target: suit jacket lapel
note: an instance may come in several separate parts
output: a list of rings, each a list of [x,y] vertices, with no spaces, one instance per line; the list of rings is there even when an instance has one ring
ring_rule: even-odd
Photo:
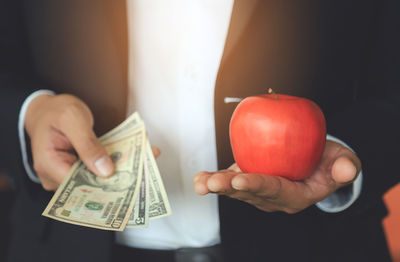
[[[223,57],[222,61],[232,52],[233,48],[240,38],[243,32],[247,26],[256,6],[256,5],[259,0],[235,0],[232,11],[231,17],[228,34],[226,39]]]
[[[229,124],[229,118],[237,104],[233,103],[227,104],[223,102],[226,96],[237,96],[231,87],[227,88],[226,81],[227,75],[225,74],[224,65],[231,59],[229,59],[235,52],[234,51],[240,43],[242,38],[244,37],[244,33],[249,26],[252,17],[255,11],[257,4],[261,1],[257,0],[235,0],[232,11],[231,19],[227,36],[224,50],[215,86],[214,104],[217,149],[218,159],[218,166],[220,169],[228,167],[232,162],[233,157],[231,151],[229,150],[229,132],[227,128]]]

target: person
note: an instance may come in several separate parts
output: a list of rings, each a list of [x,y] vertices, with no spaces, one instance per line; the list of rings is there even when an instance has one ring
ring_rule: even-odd
[[[95,138],[94,125],[101,133],[124,117],[124,70],[126,53],[113,45],[124,45],[120,32],[109,29],[125,27],[103,21],[123,19],[112,16],[120,2],[111,7],[106,4],[80,3],[45,4],[41,9],[38,3],[26,3],[23,10],[17,1],[4,1],[7,8],[2,9],[2,58],[1,90],[4,131],[1,142],[5,149],[13,149],[18,142],[25,143],[23,127],[29,136],[35,173],[30,171],[28,155],[15,150],[8,150],[2,156],[1,166],[15,177],[19,190],[14,215],[14,235],[10,251],[10,261],[90,260],[107,261],[128,255],[140,261],[153,260],[189,261],[186,254],[193,259],[210,259],[206,254],[215,252],[214,246],[220,243],[226,261],[289,261],[294,259],[310,261],[390,261],[380,221],[387,213],[380,197],[388,188],[398,182],[395,172],[399,127],[394,123],[400,116],[396,69],[399,61],[396,11],[400,5],[393,1],[352,1],[329,3],[306,3],[237,0],[221,2],[210,8],[211,2],[156,2],[129,1],[127,6],[129,39],[129,112],[138,109],[147,124],[150,140],[163,151],[158,160],[174,215],[151,224],[149,228],[114,234],[53,221],[40,216],[51,196],[77,157],[71,153],[74,149],[90,170],[100,176],[110,176],[113,172],[112,162]],[[337,141],[329,140],[319,169],[306,181],[292,182],[281,178],[241,173],[235,165],[229,148],[228,123],[238,98],[261,93],[271,86],[278,92],[311,98],[321,106],[325,114],[329,134],[347,143],[357,155]],[[44,87],[59,93],[69,91],[72,95],[54,95],[48,92],[33,92]],[[30,80],[34,68],[44,81]],[[191,179],[196,172],[194,185],[196,192],[208,196],[195,196]],[[24,34],[23,18],[27,22],[28,34]],[[220,172],[198,172],[202,170],[217,170],[217,159]],[[356,176],[362,165],[362,181]],[[28,49],[32,50],[34,65],[30,60]],[[101,30],[108,32],[107,38],[101,34]],[[18,118],[20,130],[16,132]]]

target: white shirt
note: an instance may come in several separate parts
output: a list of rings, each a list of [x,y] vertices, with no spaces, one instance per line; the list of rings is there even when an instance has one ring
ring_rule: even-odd
[[[127,0],[129,38],[129,84],[130,88],[128,114],[134,111],[139,111],[146,124],[150,142],[154,145],[160,147],[162,153],[157,160],[172,208],[172,215],[158,220],[151,220],[148,228],[140,229],[130,229],[117,233],[116,240],[120,244],[140,248],[163,249],[174,249],[182,247],[200,247],[213,245],[220,242],[218,204],[216,195],[199,196],[194,192],[192,178],[198,172],[204,170],[217,170],[217,161],[214,120],[214,86],[223,51],[234,0],[194,0],[190,1],[180,0]],[[319,208],[327,212],[339,212],[351,205],[361,193],[361,173],[353,185],[353,192],[343,198],[335,194],[317,204]],[[20,111],[19,128],[21,147],[26,171],[34,182],[40,182],[28,164],[24,136],[24,115],[29,104],[36,96],[50,92],[42,90],[34,93],[26,99]]]
[[[217,161],[214,120],[214,87],[224,47],[232,10],[233,0],[195,0],[191,1],[181,0],[128,0],[129,56],[129,81],[130,89],[128,114],[137,110],[145,121],[151,143],[161,149],[161,154],[157,161],[172,208],[172,215],[158,220],[152,220],[148,228],[127,230],[117,234],[117,241],[122,244],[142,248],[165,249],[174,249],[182,247],[198,247],[214,245],[220,242],[217,195],[198,196],[193,189],[193,176],[198,172],[204,170],[217,170]]]

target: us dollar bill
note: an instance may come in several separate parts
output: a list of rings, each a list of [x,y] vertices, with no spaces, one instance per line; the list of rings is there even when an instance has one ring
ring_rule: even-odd
[[[149,216],[150,220],[160,218],[166,216],[173,214],[172,213],[170,205],[164,185],[155,159],[148,139],[147,139],[146,143],[145,158],[145,165],[148,171],[149,175]]]
[[[170,205],[164,185],[155,159],[151,147],[149,140],[146,138],[145,146],[144,167],[143,173],[148,175],[147,176],[148,181],[145,188],[141,188],[141,192],[135,204],[134,210],[131,215],[128,227],[144,227],[148,225],[149,219],[157,219],[166,216],[171,215],[172,213]],[[123,135],[143,126],[144,128],[144,123],[139,114],[135,112],[116,128],[100,138],[100,141],[104,141],[111,140],[115,137]]]
[[[46,208],[43,215],[57,220],[78,225],[108,230],[122,231],[126,227],[136,228],[141,227],[148,227],[150,219],[160,218],[171,214],[171,209],[165,189],[149,142],[147,138],[144,123],[136,111],[118,126],[101,137],[99,139],[115,164],[115,174],[109,178],[102,178],[95,175],[79,160],[75,163]]]
[[[114,137],[110,142],[103,141],[104,148],[111,157],[115,164],[115,174],[109,178],[102,178],[93,174],[80,160],[75,163],[67,176],[57,190],[42,215],[61,221],[73,224],[107,230],[122,231],[127,224],[138,194],[143,172],[143,164],[146,138],[144,128],[139,128],[133,134],[124,133],[123,137],[118,138]]]
[[[129,228],[135,228],[148,227],[149,217],[149,175],[148,171],[146,167],[146,162],[144,162],[142,179],[140,188],[140,192],[135,204],[132,212],[130,218],[126,227]]]
[[[137,112],[136,112],[132,114],[124,121],[115,128],[105,134],[98,139],[102,143],[106,143],[107,141],[111,141],[114,139],[118,139],[134,132],[138,129],[145,128],[144,123],[140,116]]]
[[[149,141],[147,139],[146,144],[146,154],[144,164],[144,169],[143,173],[142,184],[139,195],[128,223],[127,228],[147,227],[150,219],[157,219],[171,214],[171,207],[157,166],[154,157]],[[146,184],[144,181],[146,179]]]

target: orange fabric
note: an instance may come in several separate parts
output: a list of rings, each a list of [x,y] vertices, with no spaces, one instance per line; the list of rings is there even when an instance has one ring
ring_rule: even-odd
[[[387,207],[389,211],[389,215],[383,220],[383,224],[388,242],[390,250],[392,255],[393,261],[400,262],[400,183],[398,185],[391,189],[384,195],[384,199]]]

